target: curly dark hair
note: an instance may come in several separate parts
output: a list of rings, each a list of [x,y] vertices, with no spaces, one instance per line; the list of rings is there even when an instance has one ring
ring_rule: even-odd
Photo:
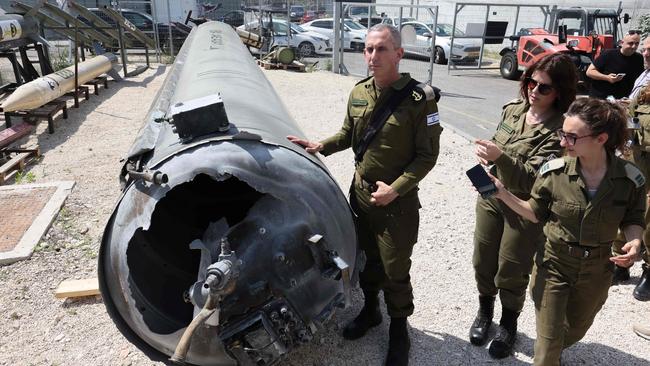
[[[578,78],[578,72],[572,59],[567,55],[556,53],[544,57],[534,64],[529,67],[523,74],[520,81],[520,95],[528,104],[528,94],[527,79],[531,77],[535,71],[540,71],[545,72],[552,79],[552,85],[557,92],[558,96],[554,103],[554,107],[561,113],[566,112],[569,106],[576,98],[576,93]]]
[[[623,151],[626,142],[628,138],[627,119],[626,111],[618,104],[595,98],[580,98],[573,102],[569,107],[564,117],[577,117],[588,125],[594,136],[604,133],[608,134],[608,139],[604,147],[609,153],[614,153],[616,149]]]

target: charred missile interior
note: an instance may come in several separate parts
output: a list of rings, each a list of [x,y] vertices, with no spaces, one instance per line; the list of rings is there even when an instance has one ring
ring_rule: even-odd
[[[192,30],[159,93],[120,174],[124,191],[105,229],[99,256],[100,289],[109,314],[123,334],[152,358],[199,365],[266,365],[274,363],[296,346],[309,341],[336,310],[348,302],[350,286],[355,283],[359,257],[351,212],[344,195],[320,160],[286,140],[286,135],[303,135],[233,29],[224,23],[208,22]]]

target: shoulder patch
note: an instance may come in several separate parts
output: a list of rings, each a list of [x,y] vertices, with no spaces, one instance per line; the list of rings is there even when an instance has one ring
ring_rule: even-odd
[[[427,126],[432,126],[440,123],[439,120],[439,114],[438,112],[434,112],[436,113],[428,114],[426,119],[427,121]]]
[[[423,92],[418,88],[414,88],[412,91],[411,96],[413,100],[413,101],[418,102],[423,100],[425,96]]]
[[[559,169],[565,166],[565,162],[563,158],[556,158],[558,159],[554,159],[547,162],[540,168],[539,173],[542,176],[551,171]]]
[[[420,83],[416,86],[415,90],[417,90],[423,93],[426,97],[426,101],[436,100],[436,97],[435,92],[432,86],[428,84],[424,83]]]
[[[351,105],[354,106],[366,106],[368,105],[368,101],[363,99],[353,99],[355,98],[351,99]]]
[[[634,182],[634,183],[637,189],[638,188],[642,187],[645,183],[645,178],[641,172],[637,167],[632,164],[628,163],[625,163],[625,169],[627,178]]]
[[[502,108],[505,109],[507,106],[516,104],[520,104],[524,102],[523,99],[519,98],[516,98],[504,104]]]

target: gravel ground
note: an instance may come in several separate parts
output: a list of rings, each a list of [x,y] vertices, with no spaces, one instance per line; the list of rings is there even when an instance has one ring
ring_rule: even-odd
[[[111,88],[81,104],[80,110],[72,110],[68,120],[57,120],[55,134],[47,134],[44,123],[23,145],[28,146],[38,142],[44,154],[42,160],[29,168],[37,182],[74,179],[77,183],[64,208],[30,260],[0,268],[0,365],[156,365],[122,337],[105,312],[101,297],[64,301],[53,298],[53,291],[62,280],[90,278],[96,275],[96,258],[103,228],[120,193],[117,178],[121,157],[125,155],[168,68],[160,66]],[[477,309],[477,299],[471,263],[475,194],[463,172],[474,164],[471,143],[447,129],[443,134],[438,164],[420,185],[422,205],[419,240],[414,251],[412,273],[416,311],[409,320],[412,339],[411,365],[456,365],[485,364],[522,365],[531,363],[535,333],[532,301],[528,300],[521,317],[515,356],[499,362],[490,359],[486,349],[472,346],[467,340],[467,332]],[[632,323],[649,320],[650,303],[635,302],[631,293],[640,272],[638,264],[632,272],[632,281],[610,289],[610,298],[583,341],[564,352],[563,362],[570,365],[650,365],[650,344],[632,333]],[[357,80],[325,72],[297,73],[276,70],[265,72],[295,119],[310,138],[319,139],[336,132],[341,124],[348,93]],[[384,322],[358,341],[343,341],[339,331],[361,308],[360,290],[354,290],[354,306],[338,313],[325,331],[315,337],[313,343],[296,350],[280,363],[284,365],[382,365],[387,348],[388,322]],[[352,154],[348,151],[325,158],[325,162],[345,191],[353,173]]]

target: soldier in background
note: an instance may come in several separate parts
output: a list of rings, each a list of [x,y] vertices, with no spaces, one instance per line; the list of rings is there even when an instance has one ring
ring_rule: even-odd
[[[383,290],[388,313],[391,318],[389,333],[389,347],[385,365],[407,365],[410,343],[407,327],[407,319],[414,311],[412,287],[410,281],[411,253],[418,236],[419,214],[418,183],[435,165],[439,151],[439,137],[442,131],[433,89],[428,85],[420,84],[408,75],[399,73],[398,66],[403,54],[399,29],[380,23],[369,29],[364,50],[365,61],[374,75],[361,81],[351,91],[343,126],[337,134],[320,142],[312,142],[288,135],[289,140],[305,147],[308,152],[327,155],[350,148],[355,151],[355,174],[350,192],[350,203],[357,216],[355,222],[360,246],[368,258],[365,267],[360,274],[360,285],[364,294],[364,305],[360,313],[343,331],[344,338],[351,340],[364,336],[368,330],[382,322],[378,299],[379,291]]]
[[[634,130],[634,134],[632,137],[631,154],[626,154],[629,158],[641,171],[645,177],[650,177],[650,88],[646,87],[641,89],[637,97],[632,99],[628,107],[629,117],[638,118],[639,128]],[[633,296],[640,301],[650,301],[650,230],[645,230],[644,235],[644,241],[646,250],[643,256],[643,272],[639,281],[633,292]],[[630,280],[629,268],[627,267],[616,266],[614,273],[614,283]],[[613,244],[613,252],[615,256],[623,253],[622,248],[625,243],[625,241],[621,234]],[[650,212],[646,212],[646,229],[650,220]]]

